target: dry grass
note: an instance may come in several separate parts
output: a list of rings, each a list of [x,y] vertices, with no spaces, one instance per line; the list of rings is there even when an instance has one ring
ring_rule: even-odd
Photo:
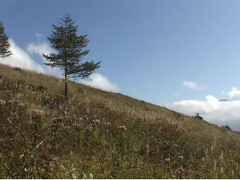
[[[79,84],[69,82],[69,98],[63,97],[63,81],[54,77],[10,67],[0,64],[0,178],[90,178],[93,174],[93,178],[240,178],[239,167],[240,157],[239,153],[240,145],[240,134],[204,121],[171,111],[165,108],[134,99],[117,93],[110,93]]]

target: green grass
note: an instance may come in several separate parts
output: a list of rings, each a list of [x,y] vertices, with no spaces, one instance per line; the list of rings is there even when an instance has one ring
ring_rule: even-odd
[[[239,164],[240,160],[240,137],[239,133],[206,122],[201,120],[171,111],[165,108],[134,99],[117,93],[110,93],[79,84],[69,82],[69,97],[65,99],[63,89],[64,85],[62,80],[49,76],[6,66],[0,64],[0,178],[122,178],[240,178]]]

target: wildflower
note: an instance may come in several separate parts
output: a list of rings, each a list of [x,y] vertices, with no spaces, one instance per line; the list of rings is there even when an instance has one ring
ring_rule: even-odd
[[[33,112],[32,113],[37,116],[39,117],[43,117],[45,114],[45,112],[43,110],[35,109],[31,111]]]
[[[127,126],[118,126],[118,129],[125,131],[127,130],[126,127]]]
[[[6,103],[6,101],[2,100],[0,100],[0,105],[5,105]]]
[[[223,160],[223,158],[224,160],[223,151],[219,157],[220,160]]]
[[[169,157],[165,159],[166,162],[170,162],[171,158],[170,160],[170,157]]]
[[[183,160],[184,158],[182,155],[177,157],[180,159]]]
[[[100,124],[100,120],[96,119],[92,121],[94,122],[92,123],[99,124]]]
[[[93,127],[90,123],[89,127],[88,125],[86,129],[91,132],[93,131]]]
[[[107,122],[103,124],[107,127],[110,127],[111,125],[111,123],[109,122]]]

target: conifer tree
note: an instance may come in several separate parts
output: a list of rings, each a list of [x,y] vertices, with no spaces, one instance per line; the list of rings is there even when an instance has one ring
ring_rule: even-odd
[[[9,39],[7,35],[5,33],[3,24],[0,21],[0,57],[4,57],[2,58],[10,56],[12,54],[10,50],[9,51],[10,46]]]
[[[68,94],[67,89],[67,81],[70,77],[75,78],[85,78],[94,72],[94,70],[100,67],[100,62],[94,63],[94,61],[88,62],[82,62],[83,57],[87,55],[89,52],[86,47],[89,41],[87,38],[87,35],[83,35],[77,36],[77,30],[78,26],[76,26],[72,18],[67,13],[61,20],[58,26],[52,24],[53,30],[49,38],[48,39],[52,47],[55,51],[53,54],[53,52],[48,55],[42,54],[48,62],[45,64],[53,68],[57,67],[63,70],[63,74],[65,81],[65,97]]]

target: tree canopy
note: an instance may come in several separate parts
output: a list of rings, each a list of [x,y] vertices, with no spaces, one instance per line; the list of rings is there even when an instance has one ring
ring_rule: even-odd
[[[12,54],[10,50],[9,51],[10,46],[9,39],[7,35],[5,33],[4,27],[2,23],[0,21],[0,57],[7,57],[11,55]]]
[[[43,55],[48,62],[45,64],[53,68],[57,67],[63,70],[63,74],[65,81],[65,96],[67,96],[67,81],[70,77],[77,78],[85,78],[92,74],[96,69],[100,67],[100,62],[96,63],[93,61],[82,62],[84,56],[88,55],[89,51],[86,47],[89,41],[86,35],[77,35],[78,27],[70,16],[71,15],[67,14],[61,20],[58,26],[56,25],[52,25],[53,29],[52,33],[48,39],[52,47],[55,51],[48,55],[44,54]]]

